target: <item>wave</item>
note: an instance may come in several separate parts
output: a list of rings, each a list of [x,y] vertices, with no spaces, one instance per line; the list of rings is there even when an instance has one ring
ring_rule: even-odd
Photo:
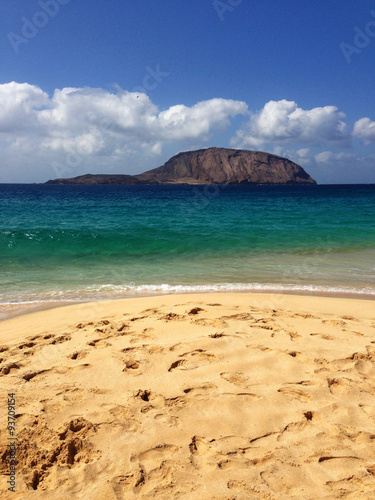
[[[42,303],[83,302],[154,295],[191,293],[240,292],[298,293],[315,294],[335,294],[375,296],[375,287],[314,285],[259,283],[226,283],[183,285],[165,284],[148,284],[138,285],[134,284],[118,285],[109,284],[101,285],[94,285],[80,289],[72,290],[51,290],[47,292],[23,294],[16,294],[0,297],[1,306],[12,306],[21,305],[30,306]]]

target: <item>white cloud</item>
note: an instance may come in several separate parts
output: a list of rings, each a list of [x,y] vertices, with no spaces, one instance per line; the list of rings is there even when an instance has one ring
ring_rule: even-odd
[[[333,142],[344,144],[348,142],[350,135],[347,125],[341,120],[346,116],[334,106],[317,107],[310,110],[303,110],[293,101],[282,100],[278,101],[268,101],[260,112],[252,114],[249,122],[237,132],[231,143],[238,147],[263,147],[269,143],[285,144],[289,143],[298,144],[315,144]]]
[[[162,111],[144,93],[119,90],[115,93],[95,88],[59,88],[50,96],[36,85],[12,82],[0,85],[0,182],[40,182],[57,177],[68,177],[89,173],[138,173],[159,165],[178,151],[202,148],[210,141],[210,145],[228,145],[213,143],[215,132],[222,132],[230,126],[232,117],[249,114],[246,103],[236,100],[215,98],[187,106],[180,103]],[[232,141],[233,147],[260,148],[291,159],[309,169],[309,173],[318,180],[341,178],[342,171],[348,182],[357,178],[373,180],[374,157],[362,155],[353,149],[340,153],[336,147],[349,145],[352,135],[366,144],[375,143],[375,123],[368,118],[358,119],[351,134],[343,120],[345,115],[332,105],[303,111],[294,101],[268,101],[260,112],[252,114],[247,124],[239,129]]]
[[[301,148],[297,150],[287,148],[287,149],[280,145],[276,145],[272,150],[273,153],[279,156],[287,158],[303,166],[309,164],[311,161],[311,150],[308,148]]]
[[[332,164],[332,162],[348,162],[356,160],[356,159],[359,160],[354,153],[346,153],[342,152],[340,153],[335,153],[331,151],[324,151],[320,153],[319,153],[314,156],[316,163],[321,164]]]
[[[24,164],[32,166],[32,162],[39,165],[43,165],[48,177],[53,177],[51,170],[51,163],[67,163],[69,168],[74,164],[85,166],[85,159],[92,166],[103,164],[113,170],[113,165],[117,165],[125,174],[127,159],[137,156],[141,165],[143,158],[161,154],[163,145],[177,141],[207,141],[215,130],[225,130],[230,124],[230,118],[247,112],[247,105],[243,102],[225,99],[213,99],[200,102],[191,107],[176,105],[161,112],[145,93],[121,91],[115,94],[102,89],[86,88],[66,88],[56,90],[51,98],[38,87],[27,83],[11,83],[0,85],[0,142],[2,151],[0,159],[11,161],[11,152],[17,150],[18,161],[24,152]],[[82,172],[71,172],[72,176]]]
[[[48,95],[37,87],[26,83],[22,84],[12,82],[6,84],[0,85],[0,133],[12,133],[13,131],[22,132],[35,126],[35,113],[48,103]]]
[[[278,145],[273,148],[272,152],[280,156],[285,157],[299,164],[308,171],[309,174],[320,183],[331,183],[335,184],[340,183],[362,183],[375,182],[375,155],[362,154],[354,149],[350,151],[339,151],[325,150],[318,152],[317,148],[299,148],[301,149],[286,148]]]
[[[359,139],[366,145],[370,144],[375,143],[375,121],[372,121],[367,117],[362,118],[355,122],[353,132],[353,136]]]
[[[357,152],[336,152],[327,150],[313,155],[312,164],[316,172],[316,176],[324,183],[375,183],[375,155],[362,155]]]
[[[159,114],[159,121],[165,139],[170,138],[177,140],[185,139],[185,137],[194,138],[202,137],[206,138],[213,127],[220,130],[227,128],[230,124],[229,117],[233,117],[239,114],[244,114],[248,111],[245,103],[238,101],[214,98],[208,101],[201,102],[190,108],[182,105],[174,106]]]
[[[306,161],[310,161],[309,157],[310,155],[310,149],[308,148],[302,148],[296,151],[297,156],[301,159],[305,159]]]

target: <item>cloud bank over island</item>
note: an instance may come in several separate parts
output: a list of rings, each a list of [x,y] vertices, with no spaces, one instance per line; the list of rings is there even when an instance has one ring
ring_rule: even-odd
[[[332,105],[303,110],[294,100],[268,101],[260,111],[252,111],[246,102],[230,99],[214,98],[191,105],[177,104],[162,110],[144,93],[118,89],[114,92],[98,88],[57,88],[51,96],[38,86],[27,83],[10,82],[0,85],[0,155],[1,165],[0,182],[43,182],[54,177],[69,177],[90,172],[135,174],[163,163],[171,150],[178,151],[216,146],[263,150],[286,156],[302,165],[314,166],[318,172],[348,162],[365,172],[375,166],[374,155],[365,151],[375,143],[375,122],[368,117],[361,117],[352,125],[346,123],[344,112]],[[214,136],[229,133],[228,144],[217,144]],[[233,122],[243,121],[236,128]]]

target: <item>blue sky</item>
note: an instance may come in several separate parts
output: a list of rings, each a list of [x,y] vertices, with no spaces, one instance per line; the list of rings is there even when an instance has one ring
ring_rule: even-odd
[[[215,146],[269,151],[290,158],[303,166],[319,183],[375,182],[375,1],[333,0],[327,2],[223,0],[144,0],[137,2],[86,0],[14,0],[0,4],[2,63],[0,67],[0,182],[43,182],[54,177],[70,177],[87,173],[138,173],[160,165],[176,152]]]

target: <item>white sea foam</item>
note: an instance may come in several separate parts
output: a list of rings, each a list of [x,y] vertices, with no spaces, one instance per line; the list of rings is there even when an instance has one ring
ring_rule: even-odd
[[[375,296],[375,287],[334,286],[322,285],[281,284],[265,283],[228,283],[180,285],[182,284],[149,284],[137,285],[133,283],[129,283],[121,285],[105,284],[89,286],[81,289],[59,290],[53,290],[39,293],[16,295],[0,298],[0,303],[3,309],[9,306],[31,306],[46,303],[57,304],[63,302],[77,302],[103,300],[140,296],[168,294],[231,292],[258,292],[324,294],[341,295]]]

